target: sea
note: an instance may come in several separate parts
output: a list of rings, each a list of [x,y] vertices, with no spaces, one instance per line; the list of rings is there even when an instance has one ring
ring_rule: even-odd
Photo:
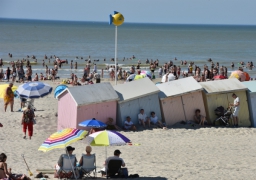
[[[139,61],[142,63],[141,68],[147,70],[149,66],[145,64],[147,59],[154,61],[158,59],[161,65],[172,60],[175,65],[180,65],[181,60],[193,63],[202,67],[206,64],[210,66],[210,62],[207,61],[210,57],[214,63],[219,62],[219,64],[227,67],[229,72],[233,71],[239,67],[241,61],[256,63],[256,26],[234,25],[209,25],[165,24],[125,23],[117,28],[117,64],[125,70],[129,69],[131,65],[137,65]],[[97,64],[99,72],[104,69],[104,76],[108,77],[108,71],[104,68],[115,64],[111,59],[115,57],[115,26],[107,24],[109,22],[82,22],[60,21],[33,20],[11,19],[0,19],[0,56],[6,64],[4,68],[8,67],[8,62],[24,59],[28,59],[32,62],[36,60],[30,59],[32,55],[36,56],[37,63],[32,63],[33,73],[45,73],[45,68],[41,65],[45,54],[48,58],[54,55],[64,60],[73,61],[78,63],[78,70],[71,69],[70,64],[66,64],[59,70],[58,75],[65,78],[69,77],[72,72],[81,77],[86,64],[86,60],[90,59],[92,63]],[[245,66],[243,71],[247,71],[252,77],[256,78],[256,68],[249,69]],[[50,68],[53,67],[53,59],[44,61]],[[231,62],[235,62],[235,68],[231,69]],[[187,65],[183,65],[182,70],[187,71]],[[12,53],[12,58],[8,57],[8,53]],[[30,58],[27,58],[28,54]]]

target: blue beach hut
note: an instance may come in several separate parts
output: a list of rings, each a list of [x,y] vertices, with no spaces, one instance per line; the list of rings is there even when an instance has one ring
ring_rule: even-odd
[[[256,111],[255,113],[256,107],[256,81],[247,81],[245,82],[241,82],[248,88],[247,93],[248,105],[249,107],[250,119],[253,127],[256,127]]]
[[[62,92],[67,88],[68,88],[68,86],[61,84],[63,85],[59,85],[55,88],[54,93],[54,98],[55,98]]]

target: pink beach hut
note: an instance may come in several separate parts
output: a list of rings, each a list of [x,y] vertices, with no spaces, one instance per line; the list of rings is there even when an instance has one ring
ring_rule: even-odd
[[[193,120],[194,114],[196,109],[200,109],[202,115],[206,116],[205,108],[202,94],[203,88],[193,77],[189,77],[185,78],[168,82],[157,85],[157,86],[160,90],[159,96],[161,109],[162,109],[163,117],[167,125],[173,125],[178,122],[185,121]]]
[[[105,123],[109,117],[113,118],[115,124],[116,118],[117,101],[120,99],[110,83],[98,83],[96,84],[83,86],[71,87],[66,89],[61,93],[57,96],[58,102],[58,130],[66,128],[71,128],[86,129],[83,127],[78,126],[79,123],[85,120],[93,118],[100,120]]]

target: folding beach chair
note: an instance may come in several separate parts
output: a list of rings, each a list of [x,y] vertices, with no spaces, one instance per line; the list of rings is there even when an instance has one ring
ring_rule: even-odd
[[[65,179],[69,179],[74,176],[75,177],[74,173],[73,174],[73,170],[74,168],[74,172],[77,172],[76,171],[76,167],[74,167],[74,165],[76,157],[75,155],[69,155],[69,156],[65,154],[62,155],[63,159],[63,164],[61,168],[60,168],[58,172],[59,178],[60,179],[64,178]],[[73,168],[71,167],[73,166]]]
[[[84,174],[84,177],[95,177],[97,176],[96,171],[96,158],[95,154],[93,154],[90,156],[88,156],[84,154],[82,154],[83,162],[83,166],[82,164],[81,170]],[[93,173],[93,176],[91,176],[91,173]]]
[[[120,174],[119,174],[121,169],[122,161],[120,160],[110,160],[108,163],[106,175],[108,180],[108,178],[118,177]]]

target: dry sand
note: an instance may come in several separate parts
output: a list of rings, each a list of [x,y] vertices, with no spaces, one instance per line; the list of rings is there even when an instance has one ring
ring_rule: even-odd
[[[256,178],[256,129],[252,128],[217,128],[211,127],[205,128],[193,127],[189,125],[178,125],[170,127],[168,130],[156,129],[150,129],[137,132],[121,132],[135,143],[140,143],[140,146],[131,146],[107,147],[108,156],[112,155],[114,150],[119,148],[122,153],[121,156],[126,163],[130,174],[138,173],[142,179],[193,179],[197,180],[234,179],[244,179],[248,180]],[[57,161],[60,154],[64,153],[64,149],[56,149],[45,153],[37,150],[43,141],[56,131],[57,118],[54,116],[57,111],[57,100],[53,98],[53,93],[43,98],[35,100],[36,114],[37,123],[34,127],[34,134],[31,140],[23,139],[22,127],[20,123],[22,114],[21,112],[15,112],[11,113],[8,106],[6,114],[3,109],[3,99],[0,99],[1,108],[0,109],[0,121],[4,126],[0,131],[0,152],[6,153],[8,157],[7,162],[14,172],[19,173],[27,173],[25,165],[20,154],[25,154],[26,160],[35,176],[36,174],[36,169],[49,169],[53,168]],[[97,166],[97,170],[101,169],[105,158],[105,147],[93,147],[93,153],[96,153]],[[72,144],[76,149],[74,152],[79,159],[86,145],[84,139]],[[19,99],[15,99],[14,111],[17,111],[20,107],[20,103]],[[55,83],[47,82],[55,88],[57,84]]]

